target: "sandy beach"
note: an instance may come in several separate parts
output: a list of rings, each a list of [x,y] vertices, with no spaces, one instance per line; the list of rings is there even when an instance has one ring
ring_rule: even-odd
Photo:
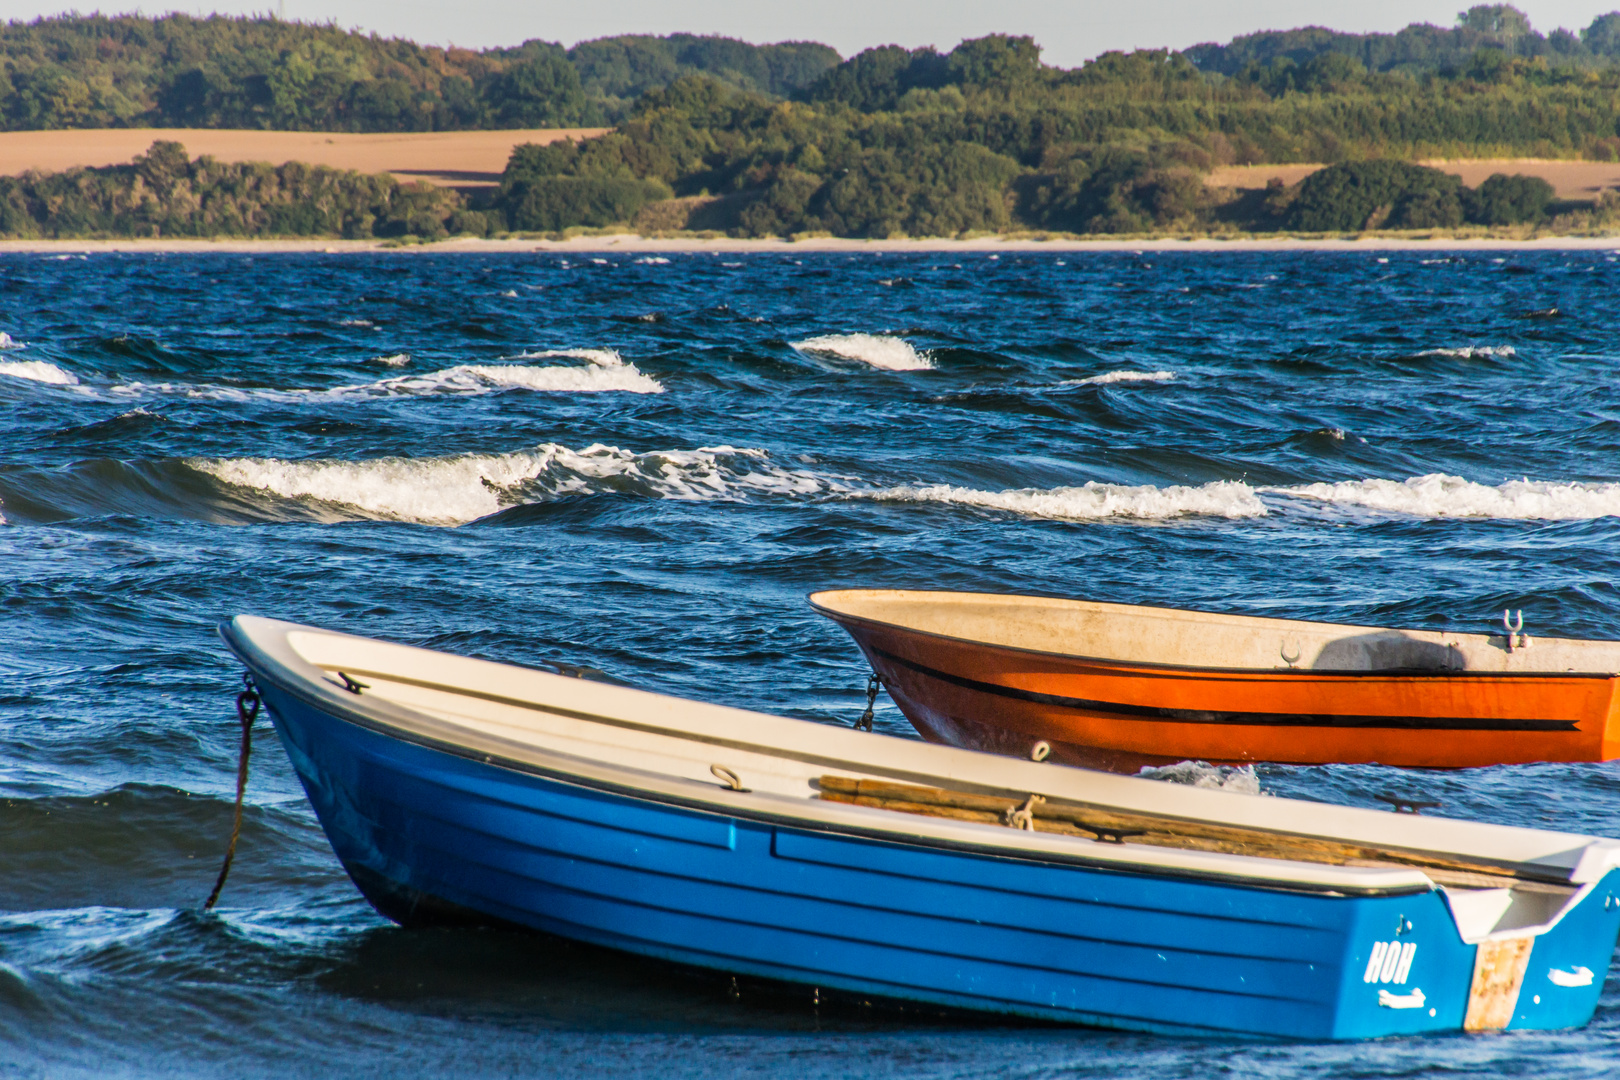
[[[182,142],[192,157],[210,155],[222,161],[305,162],[367,173],[389,172],[403,181],[419,180],[465,190],[497,184],[513,147],[525,143],[547,143],[563,138],[583,138],[601,134],[605,129],[523,129],[519,130],[366,134],[215,129],[157,129],[138,128],[0,132],[0,175],[18,175],[26,171],[55,172],[77,167],[99,167],[130,162],[158,139]]]
[[[1620,236],[1552,236],[1523,240],[1508,238],[1424,238],[1390,237],[1346,238],[1043,239],[1008,237],[867,240],[832,238],[794,240],[681,237],[645,237],[629,234],[608,234],[555,240],[458,238],[434,243],[399,245],[384,241],[304,240],[32,240],[0,241],[0,253],[61,255],[127,253],[166,254],[248,253],[263,254],[346,254],[379,253],[410,255],[559,253],[592,256],[709,253],[714,255],[783,254],[834,252],[871,254],[942,253],[960,254],[1128,252],[1276,252],[1299,251],[1340,252],[1570,250],[1620,250]]]
[[[1620,163],[1548,159],[1493,159],[1441,160],[1437,159],[1417,162],[1459,176],[1465,184],[1473,188],[1494,173],[1517,174],[1541,177],[1551,183],[1558,198],[1594,200],[1604,189],[1620,188]],[[1289,186],[1326,166],[1322,164],[1274,164],[1270,165],[1226,166],[1212,170],[1205,179],[1208,186],[1247,189],[1264,188],[1271,179],[1278,178]]]

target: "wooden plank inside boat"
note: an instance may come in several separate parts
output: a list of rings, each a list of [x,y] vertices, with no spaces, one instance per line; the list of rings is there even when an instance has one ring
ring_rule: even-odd
[[[1420,868],[1437,884],[1465,888],[1515,888],[1528,891],[1573,892],[1565,880],[1545,868],[1471,860],[1386,847],[1353,844],[1329,839],[1130,812],[1031,795],[1021,799],[868,779],[823,774],[818,781],[821,799],[915,814],[1022,827],[1113,843],[1130,843],[1347,866],[1395,866]]]

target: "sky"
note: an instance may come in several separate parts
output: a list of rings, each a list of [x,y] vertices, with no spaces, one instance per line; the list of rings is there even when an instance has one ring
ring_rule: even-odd
[[[581,40],[623,33],[717,33],[758,43],[811,39],[831,45],[846,56],[877,44],[932,45],[947,50],[962,39],[997,32],[1034,35],[1047,63],[1071,68],[1109,49],[1184,47],[1260,30],[1318,25],[1351,32],[1394,31],[1413,21],[1452,25],[1465,0],[1365,0],[1352,4],[1305,0],[1254,0],[1235,4],[1198,0],[850,0],[685,0],[681,4],[650,0],[264,0],[132,0],[100,8],[109,13],[178,11],[237,15],[281,11],[287,19],[320,22],[433,44],[481,48],[539,38],[571,45]],[[1620,1],[1531,0],[1517,4],[1543,32],[1562,26],[1578,31],[1598,15],[1620,7]],[[0,19],[25,20],[93,6],[32,0],[0,0]]]

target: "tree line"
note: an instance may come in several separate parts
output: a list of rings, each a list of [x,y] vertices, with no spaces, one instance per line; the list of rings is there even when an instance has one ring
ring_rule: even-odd
[[[0,234],[11,238],[160,237],[314,237],[439,239],[455,233],[481,235],[489,228],[486,216],[470,209],[456,192],[419,183],[403,184],[386,174],[372,175],[298,163],[224,163],[206,156],[192,160],[180,142],[155,141],[147,152],[127,165],[0,177]]]
[[[128,208],[157,191],[139,169],[81,171],[9,181],[10,233],[161,228],[164,236],[225,222],[247,234],[438,235],[443,232],[555,232],[575,227],[714,230],[741,237],[825,233],[844,237],[936,236],[1020,230],[1109,234],[1202,229],[1315,231],[1526,224],[1562,214],[1565,224],[1596,220],[1579,207],[1555,205],[1548,191],[1506,176],[1473,191],[1398,163],[1427,157],[1620,157],[1620,66],[1592,61],[1607,47],[1602,16],[1577,38],[1586,52],[1567,64],[1523,43],[1536,36],[1517,9],[1496,5],[1471,8],[1446,32],[1457,48],[1478,46],[1463,66],[1371,67],[1346,51],[1317,53],[1302,59],[1250,50],[1230,75],[1202,69],[1195,50],[1107,53],[1071,70],[1046,65],[1028,36],[989,35],[943,51],[875,47],[842,61],[823,46],[747,46],[720,38],[621,38],[561,47],[530,42],[516,50],[456,53],[265,19],[44,20],[21,30],[70,26],[186,27],[200,33],[288,33],[278,57],[302,73],[280,116],[314,123],[357,85],[315,75],[286,59],[342,37],[446,85],[484,63],[482,123],[564,122],[524,114],[525,102],[575,100],[562,92],[586,87],[593,107],[623,111],[607,135],[584,141],[515,148],[498,189],[471,202],[450,192],[413,192],[388,180],[311,169],[320,193],[296,176],[270,192],[259,210],[211,217],[198,206],[167,223]],[[1305,184],[1256,194],[1213,189],[1204,181],[1217,165],[1297,162],[1337,163]],[[189,163],[185,191],[219,191],[245,182],[229,171],[271,167]],[[36,211],[70,188],[101,211]],[[293,220],[272,207],[312,198],[322,207]],[[220,70],[249,63],[240,50],[208,54]],[[1309,209],[1317,202],[1350,199],[1332,220]],[[180,50],[165,71],[190,71]]]
[[[1350,162],[1441,157],[1614,157],[1619,149],[1620,67],[1547,79],[1543,60],[1515,59],[1457,78],[1368,72],[1341,55],[1337,66],[1313,60],[1317,81],[1278,86],[1250,77],[1213,80],[1185,56],[1161,50],[1106,54],[1075,70],[1048,68],[1030,38],[993,35],[963,43],[949,53],[886,47],[862,52],[821,75],[794,101],[775,100],[700,77],[685,77],[639,98],[630,117],[600,139],[517,149],[490,208],[513,230],[546,230],[634,221],[644,208],[677,199],[691,204],[682,224],[747,236],[817,233],[864,237],[943,235],[1015,229],[1107,234],[1217,227],[1315,229],[1252,200],[1212,190],[1203,180],[1216,165],[1279,162]],[[1500,214],[1485,220],[1458,193],[1439,217],[1449,224],[1507,224]],[[1428,221],[1421,214],[1391,211],[1386,227]],[[1548,211],[1543,207],[1514,220],[1536,221]]]
[[[74,15],[0,24],[0,130],[112,127],[189,127],[380,132],[609,125],[625,117],[634,98],[684,75],[704,74],[730,86],[776,98],[797,92],[839,61],[839,53],[824,45],[800,41],[758,46],[725,37],[677,34],[664,37],[629,35],[581,43],[570,49],[540,40],[483,51],[438,48],[320,25],[257,17],[171,15],[161,17]]]

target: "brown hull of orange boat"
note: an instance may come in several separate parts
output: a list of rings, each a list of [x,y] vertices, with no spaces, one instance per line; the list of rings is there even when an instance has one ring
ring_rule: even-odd
[[[1123,772],[1192,758],[1225,765],[1264,761],[1295,764],[1378,763],[1397,766],[1455,768],[1544,761],[1601,761],[1620,756],[1620,731],[1613,732],[1617,677],[1601,674],[1434,673],[1210,670],[1054,655],[945,637],[826,611],[854,637],[896,704],[927,740],[1024,757],[1042,740],[1050,745],[1052,761]]]

